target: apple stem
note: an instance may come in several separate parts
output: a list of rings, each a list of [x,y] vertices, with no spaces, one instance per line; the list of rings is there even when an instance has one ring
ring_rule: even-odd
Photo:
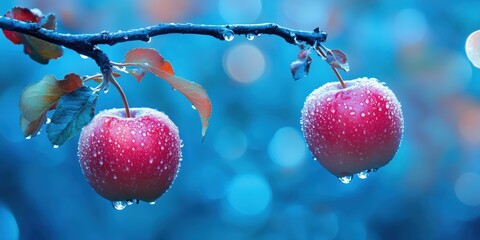
[[[331,67],[333,71],[337,77],[342,86],[342,88],[346,88],[346,86],[343,80],[343,79],[336,68],[335,67]]]
[[[338,71],[335,67],[331,66],[332,69],[340,83],[342,87],[342,88],[346,88],[346,86],[343,80],[343,79]],[[326,59],[327,57],[325,53],[323,51],[321,47],[317,46],[314,48],[318,51],[315,51],[320,54],[322,57]]]
[[[126,114],[125,112],[127,118],[129,118],[131,117],[129,109],[129,105],[125,94],[121,87],[111,73],[110,72],[108,79],[109,77],[108,81],[111,82],[118,91],[122,99],[125,109]]]

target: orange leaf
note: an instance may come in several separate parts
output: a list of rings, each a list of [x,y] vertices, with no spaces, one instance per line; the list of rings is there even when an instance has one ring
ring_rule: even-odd
[[[183,94],[188,99],[198,112],[199,114],[202,125],[202,137],[204,137],[209,124],[208,122],[211,116],[212,108],[211,102],[205,89],[200,85],[176,76],[170,63],[163,58],[155,49],[133,49],[127,53],[123,63],[128,66],[133,66],[141,70],[126,70],[140,81],[145,74],[145,71],[150,72],[166,81],[171,85],[173,89],[177,90]]]
[[[173,69],[169,61],[165,61],[163,57],[154,49],[148,48],[137,48],[131,50],[127,53],[123,62],[126,63],[147,63],[152,66],[169,74],[174,75]],[[146,73],[143,69],[132,69],[134,70],[127,71],[132,75],[140,82],[143,77]]]
[[[36,135],[40,130],[42,126],[46,121],[46,116],[47,112],[45,112],[42,114],[36,119],[32,121],[27,120],[22,114],[20,117],[20,123],[22,131],[25,137],[29,138]]]

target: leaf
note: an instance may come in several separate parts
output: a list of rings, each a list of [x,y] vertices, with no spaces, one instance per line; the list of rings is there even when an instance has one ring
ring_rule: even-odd
[[[310,49],[307,50],[303,49],[298,53],[297,57],[298,59],[291,63],[290,66],[291,72],[294,79],[294,80],[298,80],[302,78],[307,75],[308,75],[310,66],[312,61],[311,57],[310,56]]]
[[[345,54],[341,51],[339,50],[328,50],[327,48],[326,59],[327,63],[331,65],[333,67],[341,69],[347,72],[349,71],[349,65],[347,62],[347,58]]]
[[[83,84],[81,79],[78,75],[71,73],[66,75],[64,80],[58,80],[52,75],[47,75],[39,82],[31,85],[25,88],[21,95],[19,105],[21,113],[26,120],[31,122],[36,120],[43,114],[49,110],[54,109],[57,102],[64,95],[84,85]]]
[[[98,92],[92,91],[89,87],[83,86],[70,93],[67,94],[61,98],[51,120],[51,123],[47,125],[47,129],[46,129],[48,138],[53,145],[60,146],[67,140],[81,131],[81,129],[91,121],[94,115],[94,109],[96,101],[98,98]]]
[[[4,30],[3,32],[7,38],[15,44],[24,44],[24,53],[30,56],[34,60],[42,64],[47,64],[50,59],[57,59],[63,55],[63,49],[61,46],[54,44],[48,42],[29,35]],[[31,9],[15,7],[4,16],[23,21],[28,22],[39,23],[44,17],[39,9]],[[42,24],[42,28],[54,31],[56,30],[56,18],[54,14],[49,14],[46,19],[46,21]]]
[[[173,89],[180,91],[192,104],[199,114],[202,125],[202,137],[204,137],[209,123],[208,123],[211,116],[212,108],[211,102],[205,89],[200,85],[176,76],[170,63],[163,58],[155,49],[133,49],[127,53],[124,62],[127,65],[137,67],[132,70],[126,70],[131,74],[139,81],[142,79],[145,73],[141,71],[147,71],[166,81],[171,85]]]
[[[123,62],[126,63],[147,63],[152,66],[169,74],[174,75],[173,67],[171,65],[169,61],[165,61],[163,57],[154,49],[149,49],[137,48],[131,50],[127,53]],[[136,68],[126,71],[132,75],[140,82],[148,70],[140,66],[139,65],[140,69]]]
[[[4,16],[10,18],[26,22],[39,23],[40,21],[43,17],[41,13],[38,9],[34,9],[33,11],[27,8],[15,7],[14,8],[7,12]],[[24,34],[18,33],[13,31],[3,30],[4,35],[12,42],[15,44],[22,44],[23,40]]]
[[[46,121],[46,112],[42,114],[38,117],[38,118],[32,121],[27,120],[22,114],[20,117],[20,121],[21,127],[24,137],[29,138],[30,138],[37,135],[40,130],[42,126]]]

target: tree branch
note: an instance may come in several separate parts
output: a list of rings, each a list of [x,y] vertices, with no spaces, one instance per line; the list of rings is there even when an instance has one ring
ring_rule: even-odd
[[[95,46],[102,44],[113,45],[123,42],[140,40],[141,41],[149,41],[151,37],[168,34],[189,34],[206,35],[214,37],[221,40],[225,40],[225,34],[244,35],[252,34],[257,35],[262,34],[275,35],[285,39],[288,43],[295,44],[299,41],[303,41],[310,45],[326,41],[327,34],[316,29],[312,31],[303,31],[286,28],[273,23],[252,24],[211,25],[184,23],[164,23],[148,27],[123,31],[112,32],[104,31],[94,34],[66,34],[53,31],[42,28],[40,24],[20,21],[6,17],[0,16],[0,28],[7,30],[14,31],[33,36],[51,43],[63,46],[95,60],[97,64],[101,69],[102,73],[107,73],[112,69],[107,55]]]

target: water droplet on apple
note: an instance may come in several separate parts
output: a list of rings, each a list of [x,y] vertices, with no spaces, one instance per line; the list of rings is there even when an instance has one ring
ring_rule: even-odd
[[[117,179],[117,175],[113,175],[113,179],[117,180],[115,179]]]
[[[53,146],[54,149],[58,149],[59,147],[59,145],[53,145]]]
[[[335,109],[333,108],[331,108],[330,111],[331,113],[335,113]]]
[[[370,170],[364,170],[366,171],[362,171],[358,173],[357,172],[357,177],[360,179],[366,179],[368,177]]]
[[[355,111],[351,111],[350,114],[351,115],[355,115]]]
[[[27,140],[28,140],[32,138],[32,135],[29,135],[24,138]]]
[[[227,29],[223,32],[223,36],[226,41],[232,41],[234,38],[234,32],[232,30],[228,29]]]
[[[254,40],[255,36],[254,34],[250,33],[246,35],[247,40],[251,41]]]
[[[363,111],[361,114],[361,117],[365,117],[365,113]]]
[[[117,210],[122,210],[126,208],[128,204],[127,201],[112,201],[112,206]]]
[[[153,158],[150,158],[149,163],[152,164],[154,160]]]
[[[192,109],[196,110],[196,107],[193,105],[191,105]]]
[[[339,179],[338,177],[339,181],[345,184],[349,184],[352,180],[353,176],[352,175],[348,175],[348,176],[339,177]]]

